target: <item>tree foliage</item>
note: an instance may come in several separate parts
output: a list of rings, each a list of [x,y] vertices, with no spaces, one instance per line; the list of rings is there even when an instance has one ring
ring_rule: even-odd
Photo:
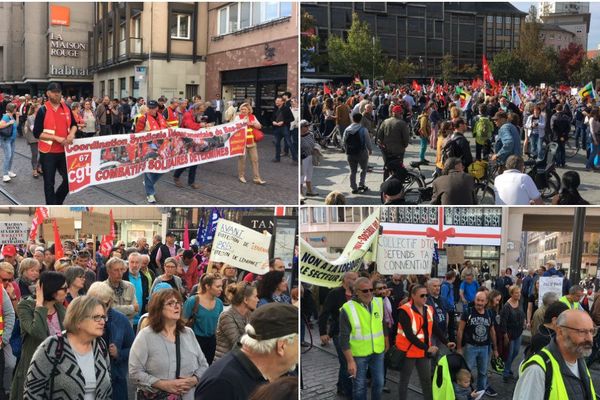
[[[383,54],[382,48],[379,40],[374,38],[367,22],[360,21],[357,13],[353,13],[351,27],[348,31],[348,36],[347,40],[335,35],[331,35],[328,39],[328,59],[331,72],[349,75],[359,74],[363,77],[371,77],[374,71],[376,76],[381,75],[386,64],[386,58]]]
[[[442,81],[449,82],[454,74],[455,74],[457,70],[455,65],[451,54],[445,54],[442,58],[441,63],[440,61],[441,75]]]
[[[567,47],[560,50],[558,56],[558,60],[563,78],[567,81],[571,83],[574,73],[580,69],[586,56],[586,53],[582,45],[571,42]]]
[[[520,79],[527,79],[523,75],[526,68],[524,62],[516,53],[506,49],[495,55],[490,65],[492,71],[495,79],[505,82],[514,82]]]
[[[404,82],[407,76],[414,73],[418,69],[415,65],[407,60],[399,61],[395,59],[390,59],[386,65],[384,76],[384,81],[395,82]]]
[[[575,72],[572,76],[572,82],[580,85],[584,85],[591,81],[594,82],[600,75],[600,57],[597,57],[593,59],[587,59],[583,61],[581,65],[579,70]]]

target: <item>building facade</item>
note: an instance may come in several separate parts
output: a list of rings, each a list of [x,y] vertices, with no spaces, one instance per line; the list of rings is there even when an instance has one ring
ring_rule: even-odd
[[[210,2],[208,6],[208,25],[206,77],[206,100],[214,100],[218,96],[225,101],[232,100],[238,105],[245,101],[252,101],[254,108],[254,114],[263,122],[270,120],[276,96],[288,91],[296,96],[298,89],[298,39],[299,23],[297,2]]]
[[[569,44],[576,41],[576,35],[572,32],[564,29],[558,25],[550,24],[540,24],[540,38],[543,39],[545,46],[554,48],[555,50],[559,51],[562,49],[567,48]]]
[[[107,95],[111,98],[119,98],[131,96],[155,99],[161,96],[183,98],[190,98],[196,95],[204,95],[206,47],[207,3],[191,2],[101,2],[93,4],[93,22],[89,38],[90,46],[93,50],[90,60],[90,68],[94,75],[94,94]]]
[[[19,94],[29,93],[35,95],[43,94],[49,82],[61,82],[64,95],[87,96],[92,95],[93,79],[89,67],[90,50],[88,40],[88,33],[94,21],[93,17],[94,3],[88,2],[75,3],[71,2],[2,2],[0,6],[0,17],[3,22],[0,28],[0,90],[10,93]]]
[[[589,13],[589,2],[562,2],[546,1],[542,1],[539,5],[538,12],[539,16],[543,16],[551,14],[560,13],[567,13],[576,14]]]
[[[416,78],[427,78],[441,73],[441,60],[444,55],[451,54],[457,69],[473,66],[480,67],[483,53],[490,59],[497,53],[504,49],[514,49],[518,47],[520,28],[526,15],[509,3],[497,2],[481,2],[477,3],[451,2],[404,3],[396,2],[363,2],[333,3],[303,2],[301,12],[307,12],[316,19],[315,32],[319,38],[317,54],[327,54],[326,44],[329,35],[347,36],[347,31],[351,25],[353,12],[357,13],[360,19],[368,23],[372,33],[379,40],[386,55],[399,60],[407,59],[417,66]],[[316,66],[307,66],[305,77],[332,77],[327,63]]]
[[[590,13],[552,13],[554,14],[542,15],[541,18],[543,24],[547,24],[556,25],[567,31],[572,32],[574,36],[573,42],[580,44],[584,50],[588,50],[588,36],[590,27],[591,15]]]

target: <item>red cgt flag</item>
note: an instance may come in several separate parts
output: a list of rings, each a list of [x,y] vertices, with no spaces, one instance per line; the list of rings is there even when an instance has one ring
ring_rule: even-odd
[[[100,247],[100,253],[105,257],[109,257],[112,249],[115,236],[114,222],[112,208],[109,213],[110,219],[110,235],[104,235],[101,242]]]
[[[482,60],[483,78],[484,82],[487,81],[491,83],[492,87],[495,85],[495,81],[485,55],[482,56]]]
[[[38,207],[35,212],[35,213],[34,217],[32,221],[32,225],[30,231],[29,239],[31,240],[35,240],[37,236],[37,232],[40,224],[42,223],[44,219],[48,218],[49,214],[48,209],[47,207]]]
[[[56,259],[60,259],[64,256],[64,252],[57,224],[56,219],[53,219],[54,244],[55,248],[55,257]]]

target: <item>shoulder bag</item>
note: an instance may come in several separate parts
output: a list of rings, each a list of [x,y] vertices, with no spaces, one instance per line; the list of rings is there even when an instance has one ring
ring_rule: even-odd
[[[198,310],[199,306],[199,297],[200,296],[196,295],[194,306],[192,312],[192,314],[188,320],[186,321],[185,326],[190,327],[188,328],[193,328],[195,322],[196,314]]]
[[[3,139],[7,139],[11,137],[12,135],[13,129],[13,125],[11,124],[3,128],[0,128],[0,137]]]

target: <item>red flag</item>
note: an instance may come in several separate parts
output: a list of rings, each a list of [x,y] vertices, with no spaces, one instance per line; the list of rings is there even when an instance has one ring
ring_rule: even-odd
[[[184,223],[184,228],[183,243],[183,247],[185,250],[189,250],[190,248],[190,244],[188,228],[188,223],[187,218]]]
[[[57,224],[56,219],[53,219],[54,242],[55,250],[55,257],[57,260],[62,258],[64,256],[64,252]]]
[[[495,84],[494,78],[490,69],[485,55],[483,55],[482,58],[483,79],[485,81],[483,82],[488,81],[493,85]]]
[[[412,88],[416,91],[421,91],[421,86],[415,81],[417,80],[413,80],[412,84]]]
[[[112,208],[109,213],[110,219],[110,235],[103,235],[102,241],[100,245],[100,253],[105,257],[109,257],[112,249],[115,236],[114,221],[113,217]]]
[[[331,90],[327,84],[324,84],[324,89],[323,87],[324,93],[324,94],[328,94],[331,95]]]
[[[277,206],[279,207],[275,207],[274,211],[274,215],[277,216],[285,216],[286,208],[287,207]]]
[[[48,218],[48,208],[46,207],[38,207],[36,209],[34,217],[32,221],[32,226],[31,226],[29,239],[31,240],[35,240],[37,236],[37,232],[40,224],[42,223],[44,219]]]

